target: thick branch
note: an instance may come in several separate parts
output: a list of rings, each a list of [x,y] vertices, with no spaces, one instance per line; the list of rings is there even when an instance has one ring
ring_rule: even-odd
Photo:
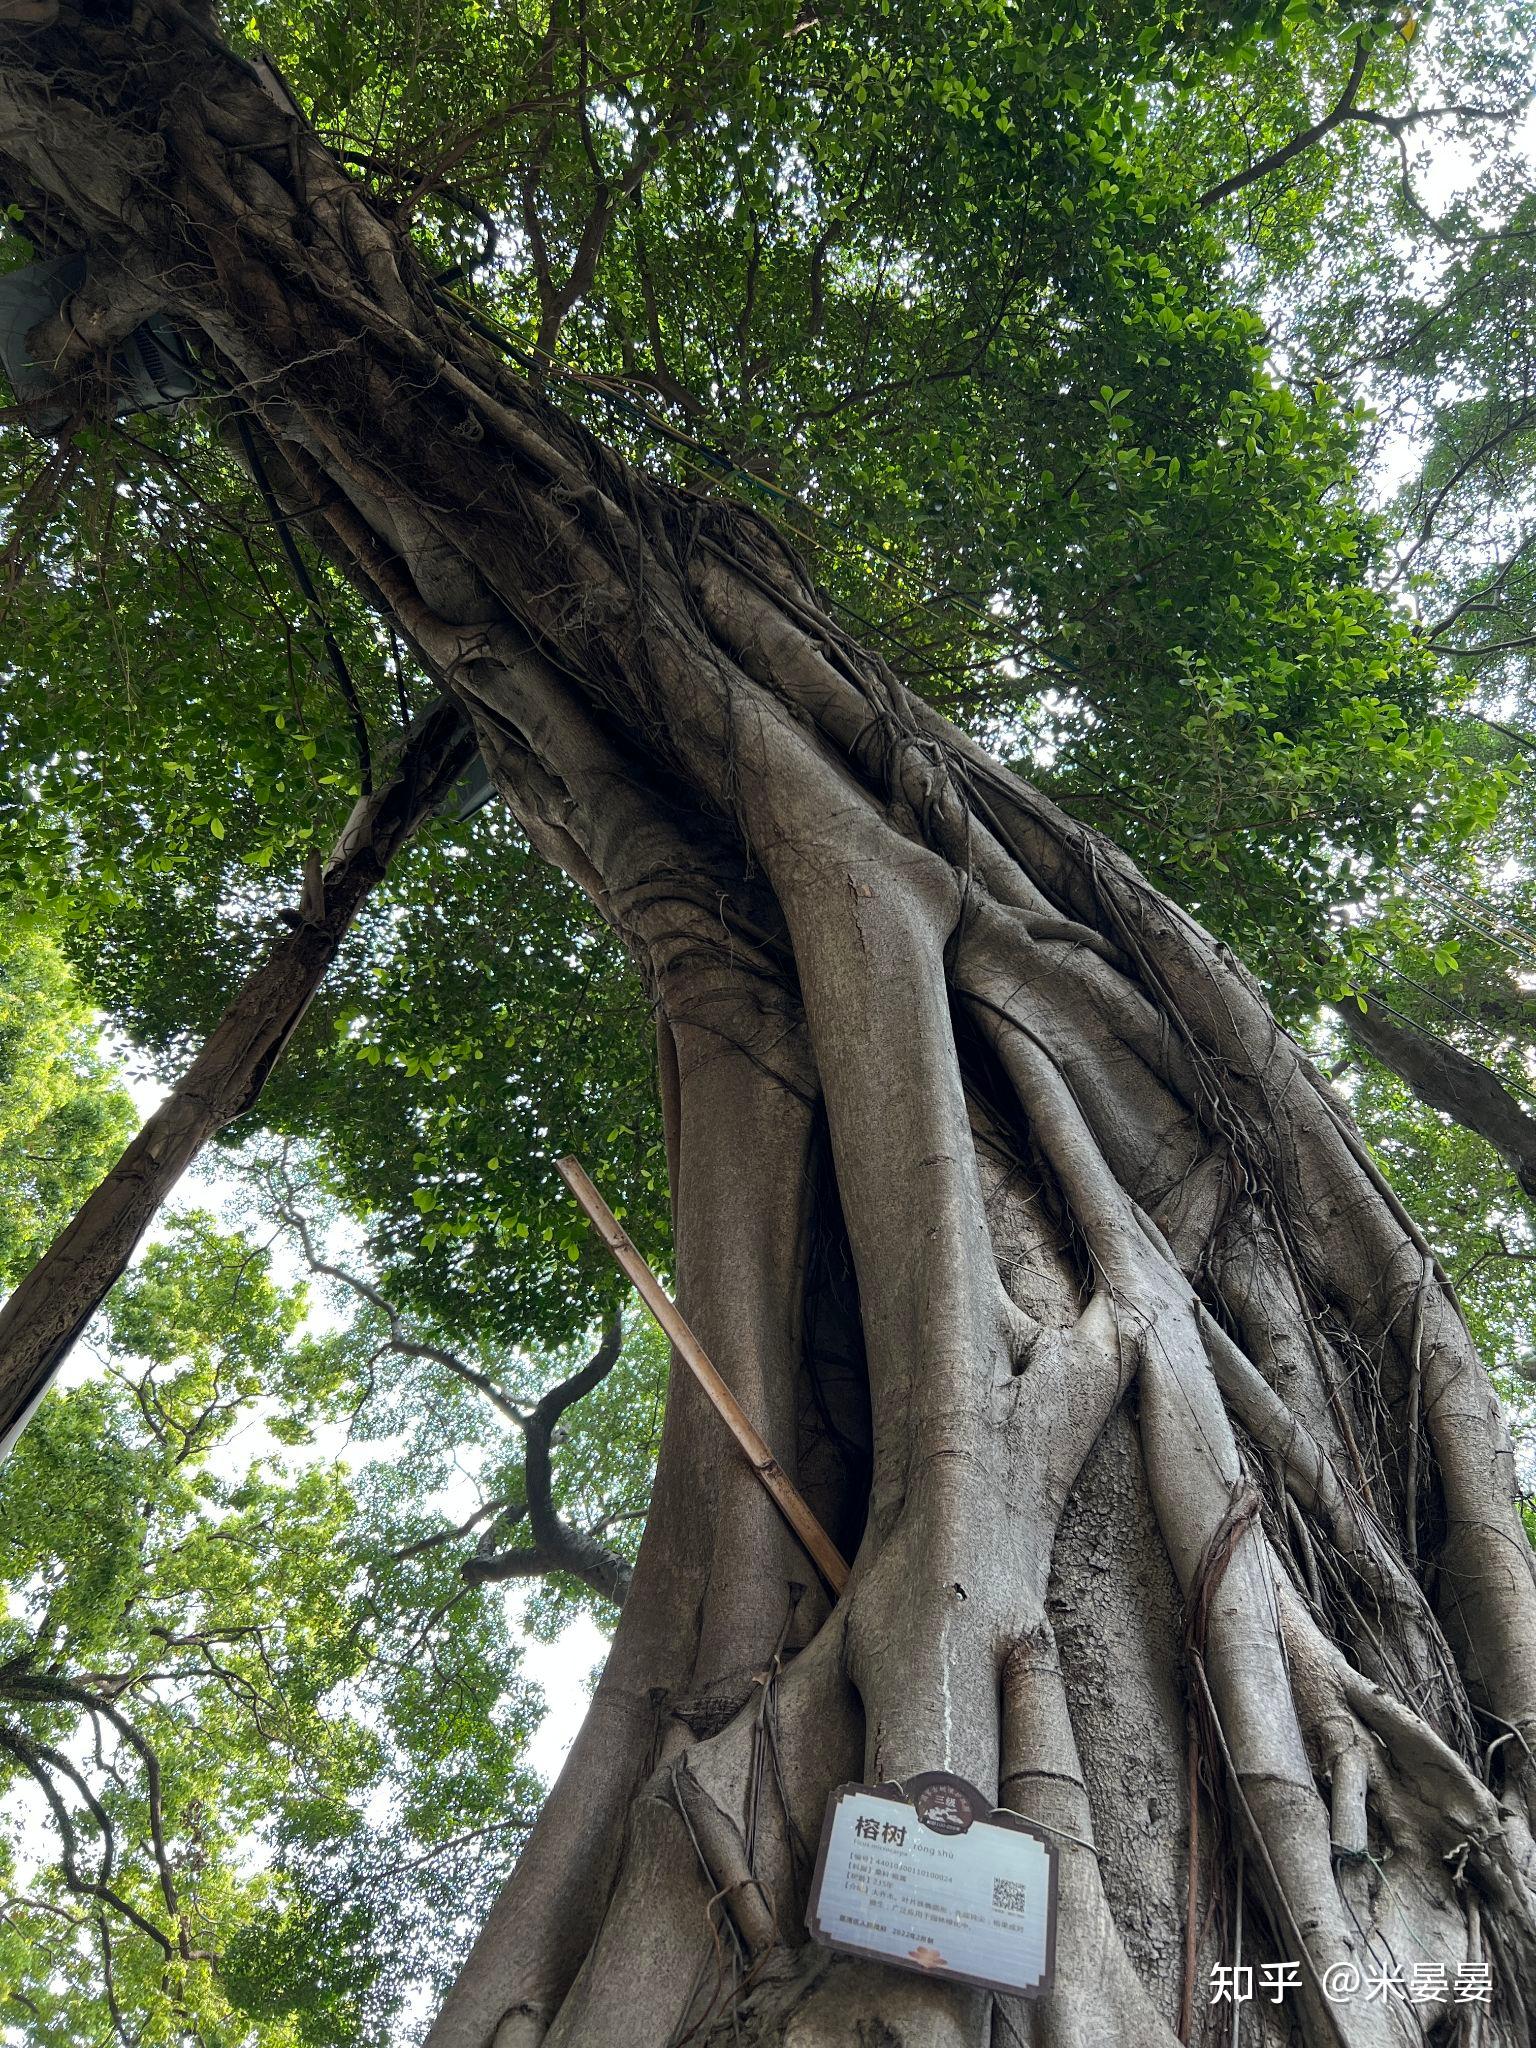
[[[146,1226],[207,1141],[251,1108],[300,1021],[348,929],[395,854],[443,799],[473,754],[473,741],[456,706],[444,701],[424,716],[380,791],[359,801],[324,870],[312,877],[292,928],[249,975],[188,1070],[0,1311],[0,1454],[10,1449],[61,1362],[124,1268]]]
[[[1515,121],[1525,107],[1502,108],[1473,103],[1460,103],[1428,108],[1413,108],[1396,115],[1354,104],[1370,54],[1364,38],[1357,42],[1351,71],[1339,99],[1328,113],[1296,134],[1289,142],[1204,192],[1195,203],[1204,209],[1269,176],[1319,142],[1344,122],[1352,121],[1372,126],[1400,143],[1408,130],[1425,122],[1443,119]]]
[[[1350,74],[1338,101],[1330,112],[1293,137],[1291,141],[1203,193],[1196,204],[1207,209],[1249,185],[1265,178],[1318,142],[1351,115],[1354,99],[1364,75],[1369,53],[1366,41],[1363,37],[1357,42]]]
[[[179,1902],[174,1868],[166,1838],[160,1762],[154,1746],[112,1701],[87,1686],[63,1677],[13,1672],[6,1681],[6,1689],[13,1697],[66,1701],[107,1720],[125,1743],[137,1753],[144,1770],[151,1843],[160,1888],[167,1912],[178,1929],[178,1946],[184,1959],[191,1954],[186,1925]]]
[[[577,1529],[560,1516],[553,1503],[551,1444],[555,1426],[566,1410],[603,1381],[617,1363],[622,1343],[622,1323],[616,1315],[608,1324],[599,1347],[587,1364],[547,1393],[521,1422],[526,1444],[524,1468],[527,1518],[534,1541],[531,1547],[470,1557],[461,1569],[468,1584],[562,1572],[575,1577],[620,1607],[630,1584],[631,1568],[625,1560],[589,1533]]]
[[[1470,1057],[1391,1014],[1374,996],[1365,1010],[1352,1003],[1337,1006],[1336,1013],[1348,1030],[1430,1107],[1442,1111],[1492,1145],[1511,1167],[1526,1194],[1536,1200],[1536,1121],[1492,1071]]]
[[[176,1951],[169,1938],[110,1885],[114,1856],[114,1837],[110,1818],[70,1759],[48,1745],[34,1741],[18,1728],[0,1726],[0,1749],[8,1752],[21,1764],[41,1790],[60,1835],[62,1869],[67,1887],[77,1896],[94,1898],[110,1906],[158,1946],[168,1961]],[[78,1836],[67,1805],[52,1777],[53,1771],[68,1779],[75,1787],[103,1838],[101,1873],[93,1880],[80,1869]]]

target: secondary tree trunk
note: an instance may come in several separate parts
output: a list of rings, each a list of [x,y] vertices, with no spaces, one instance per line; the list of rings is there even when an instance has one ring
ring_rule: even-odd
[[[661,1021],[681,1306],[855,1568],[834,1610],[686,1379],[673,1387],[651,1519],[608,1669],[569,1765],[431,2037],[433,2048],[680,2048],[684,2040],[807,2048],[1073,2048],[1231,2039],[1231,2008],[1207,2005],[1208,1965],[1240,1961],[1296,1960],[1300,1990],[1245,2011],[1244,2040],[1374,2048],[1412,2040],[1522,2048],[1531,2040],[1536,1593],[1501,1415],[1445,1281],[1336,1102],[1224,949],[1140,880],[1127,861],[949,727],[839,628],[776,535],[738,509],[663,487],[598,446],[439,305],[406,250],[322,150],[178,9],[149,0],[127,25],[0,33],[0,154],[20,202],[91,244],[94,269],[162,299],[278,451],[282,495],[323,519],[333,553],[449,678],[529,839],[589,891],[634,954]],[[1062,1884],[1057,1983],[1042,2000],[1011,2002],[822,1952],[803,1933],[808,1853],[833,1786],[952,1767],[1059,1834]],[[1323,1995],[1327,1971],[1488,1963],[1493,2005]],[[89,282],[48,346],[85,377],[119,315]]]
[[[140,1238],[207,1142],[251,1108],[301,1021],[347,931],[398,850],[442,803],[474,755],[473,742],[458,707],[447,698],[430,708],[405,737],[381,787],[360,798],[326,864],[316,861],[300,908],[286,914],[291,926],[244,981],[194,1061],[129,1144],[118,1161],[0,1308],[0,1459],[7,1455],[49,1387],[61,1363],[125,1268]]]

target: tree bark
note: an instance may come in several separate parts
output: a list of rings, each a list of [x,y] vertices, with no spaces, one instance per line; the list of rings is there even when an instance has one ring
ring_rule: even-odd
[[[399,848],[440,804],[475,752],[473,738],[457,704],[445,698],[418,722],[381,788],[359,800],[324,868],[318,867],[288,930],[244,982],[192,1064],[126,1148],[122,1156],[0,1308],[0,1458],[6,1455],[34,1412],[64,1358],[126,1266],[140,1237],[206,1142],[251,1107],[302,1018],[346,931]]]
[[[1205,2002],[1210,1962],[1295,1960],[1303,1981],[1287,2004],[1248,2007],[1245,2040],[1347,2048],[1466,2039],[1455,1999],[1329,2001],[1324,1973],[1413,1961],[1492,1966],[1482,2048],[1523,2048],[1531,2036],[1536,1593],[1500,1411],[1441,1274],[1332,1096],[1229,955],[1116,853],[951,727],[842,630],[775,532],[737,508],[668,487],[604,450],[437,301],[405,245],[298,124],[165,0],[146,0],[128,25],[0,34],[0,155],[19,200],[161,289],[166,307],[277,446],[334,551],[448,677],[528,838],[590,893],[629,948],[662,1018],[680,1307],[854,1567],[832,1611],[748,1471],[721,1458],[716,1422],[687,1378],[674,1375],[651,1518],[606,1673],[575,1751],[430,2037],[432,2048],[669,2048],[728,2041],[780,2048],[1092,2048],[1116,2042],[1228,2041],[1232,2011]],[[834,1786],[955,1769],[1058,1835],[1063,1872],[1057,1983],[1041,1999],[1010,2001],[822,1951],[804,1937],[808,1850]],[[86,286],[73,320],[96,347],[110,310]]]
[[[1345,1028],[1427,1105],[1446,1114],[1493,1146],[1511,1169],[1525,1194],[1536,1201],[1536,1120],[1488,1067],[1386,1010],[1374,995],[1364,1010],[1349,1002],[1334,1007]]]

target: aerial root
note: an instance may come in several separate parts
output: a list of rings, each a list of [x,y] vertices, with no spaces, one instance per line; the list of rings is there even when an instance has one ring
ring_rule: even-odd
[[[1058,1944],[1056,1978],[1046,1994],[1030,2001],[999,1999],[992,2048],[1094,2048],[1105,2038],[1136,2044],[1136,2048],[1175,2048],[1176,2039],[1132,1963],[1105,1894],[1090,1805],[1053,1628],[1044,1616],[1015,1646],[1005,1663],[1002,1683],[1000,1804],[1032,1821],[1056,1844],[1058,1863],[1058,1924],[1071,1935]]]
[[[747,1837],[743,1829],[701,1782],[683,1755],[666,1767],[670,1796],[684,1823],[702,1871],[711,1889],[711,1910],[718,1906],[730,1922],[738,1952],[748,1966],[779,1939],[778,1921],[770,1891],[752,1869]]]
[[[1355,1773],[1363,1768],[1362,1808],[1366,1796],[1400,1851],[1426,1850],[1474,1879],[1524,1954],[1527,1972],[1536,1961],[1536,1845],[1518,1803],[1502,1802],[1420,1715],[1359,1672],[1319,1628],[1293,1589],[1281,1586],[1281,1615],[1299,1698],[1329,1769],[1347,1757],[1352,1797]]]
[[[1301,1571],[1316,1603],[1322,1601],[1318,1558],[1306,1518],[1315,1515],[1360,1591],[1376,1605],[1374,1626],[1351,1597],[1347,1600],[1381,1675],[1437,1704],[1446,1732],[1464,1733],[1468,1727],[1451,1650],[1423,1590],[1399,1556],[1375,1512],[1339,1470],[1330,1455],[1219,1324],[1202,1308],[1197,1315],[1214,1375],[1231,1412],[1254,1442],[1274,1459],[1283,1483]]]
[[[1382,2007],[1338,2007],[1322,1995],[1325,1971],[1339,1963],[1359,1967],[1367,1958],[1334,1876],[1329,1815],[1318,1797],[1292,1690],[1276,1605],[1281,1585],[1259,1522],[1259,1499],[1246,1478],[1191,1302],[1165,1308],[1143,1362],[1142,1438],[1153,1502],[1184,1591],[1189,1616],[1187,1650],[1197,1722],[1212,1763],[1231,1786],[1241,1841],[1251,1852],[1254,1875],[1272,1918],[1278,1947],[1303,1966],[1300,2000],[1316,2038],[1360,2048],[1394,2039],[1393,2023]]]
[[[1300,1999],[1310,2037],[1350,2048],[1382,2048],[1401,2039],[1401,2015],[1380,2003],[1338,2004],[1324,1996],[1325,1973],[1339,1964],[1361,1970],[1371,1962],[1369,1894],[1350,1873],[1368,1854],[1372,1750],[1347,1702],[1304,1732],[1282,1638],[1278,1601],[1290,1590],[1271,1553],[1227,1407],[1277,1463],[1300,1511],[1317,1516],[1383,1606],[1398,1614],[1431,1679],[1439,1677],[1438,1629],[1391,1541],[1316,1439],[1298,1427],[1288,1407],[1199,1302],[1162,1233],[1142,1213],[1106,1163],[1090,1091],[1078,1066],[1066,1070],[1041,1028],[1025,1021],[1015,992],[977,978],[976,1010],[1024,1112],[1035,1149],[1046,1158],[1086,1245],[1095,1275],[1140,1370],[1142,1444],[1151,1498],[1190,1613],[1189,1666],[1203,1747],[1231,1791],[1250,1871],[1268,1907],[1279,1951],[1303,1965]],[[1319,1797],[1305,1736],[1324,1754],[1331,1802]],[[1031,2022],[1043,2041],[1044,2011]]]
[[[834,1786],[860,1776],[861,1734],[857,1704],[842,1670],[842,1629],[831,1625],[782,1669],[776,1659],[760,1671],[752,1696],[725,1728],[678,1751],[658,1767],[632,1806],[622,1863],[594,1948],[550,2032],[551,2048],[608,2048],[619,2039],[656,2048],[669,2041],[703,2043],[720,2015],[750,2017],[760,2000],[783,1996],[785,1975],[803,1967],[785,1956],[804,1940],[801,1916],[821,1817]]]

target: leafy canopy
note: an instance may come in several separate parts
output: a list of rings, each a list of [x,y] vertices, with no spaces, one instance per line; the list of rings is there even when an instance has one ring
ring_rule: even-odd
[[[433,274],[571,407],[647,466],[748,501],[794,534],[835,602],[923,688],[1116,837],[1258,966],[1287,1015],[1345,979],[1338,918],[1403,849],[1462,843],[1500,800],[1501,764],[1464,740],[1452,687],[1372,575],[1384,538],[1356,488],[1361,413],[1320,378],[1286,379],[1232,276],[1225,220],[1200,204],[1207,165],[1183,136],[1221,130],[1233,90],[1297,47],[1335,54],[1368,37],[1383,84],[1404,85],[1415,55],[1368,9],[888,4],[802,12],[780,4],[350,6],[289,0],[234,25],[273,52],[311,118],[383,204],[412,225]],[[209,1024],[295,894],[305,848],[330,844],[359,781],[433,687],[315,561],[304,597],[238,453],[238,426],[209,404],[182,418],[80,432],[62,457],[10,436],[0,498],[20,573],[7,593],[0,871],[18,893],[71,919],[70,951],[93,995],[170,1069]],[[567,1148],[596,1159],[641,1244],[664,1261],[667,1224],[641,995],[592,915],[493,814],[432,829],[380,893],[256,1115],[319,1141],[334,1192],[372,1221],[413,1301],[440,1319],[571,1342],[613,1292],[611,1277],[582,1263],[551,1158]],[[345,684],[318,628],[322,613],[345,660]]]

